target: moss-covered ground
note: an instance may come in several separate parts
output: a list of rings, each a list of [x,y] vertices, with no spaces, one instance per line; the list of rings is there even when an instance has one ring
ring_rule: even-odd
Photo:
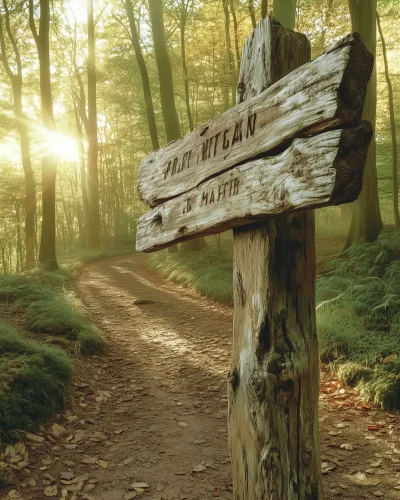
[[[114,250],[106,252],[85,252],[60,259],[60,269],[55,272],[46,272],[39,268],[19,274],[0,276],[0,307],[3,319],[0,323],[0,442],[15,439],[23,432],[32,432],[64,406],[72,376],[73,358],[77,356],[105,352],[106,342],[101,331],[92,324],[73,288],[73,280],[85,263],[122,253]]]

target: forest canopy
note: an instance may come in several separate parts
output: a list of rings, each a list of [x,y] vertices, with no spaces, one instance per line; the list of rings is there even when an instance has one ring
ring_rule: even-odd
[[[133,242],[137,219],[145,210],[136,193],[137,168],[141,160],[158,147],[185,134],[235,104],[237,83],[243,44],[260,18],[275,10],[279,16],[285,16],[287,1],[225,0],[100,0],[84,2],[77,0],[0,0],[0,42],[1,46],[0,85],[0,233],[1,266],[4,273],[31,267],[37,259],[51,267],[57,267],[56,254],[73,250]],[[362,17],[358,0],[297,0],[294,19],[285,20],[310,39],[314,59],[341,37],[357,26],[369,42],[376,45],[377,93],[372,99],[376,105],[377,187],[375,239],[381,228],[379,218],[386,224],[398,224],[393,206],[397,182],[392,173],[392,117],[399,130],[400,58],[398,25],[400,6],[395,0],[366,1]],[[347,206],[319,211],[317,221],[331,217],[349,231],[351,210]],[[350,243],[362,238],[364,234],[357,234]],[[376,8],[381,22],[376,25]],[[395,102],[391,111],[389,96]]]

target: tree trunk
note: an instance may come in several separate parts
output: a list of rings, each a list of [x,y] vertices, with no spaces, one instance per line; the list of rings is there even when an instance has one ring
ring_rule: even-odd
[[[5,14],[5,28],[14,53],[17,71],[14,73],[9,64],[3,27],[3,20],[0,14],[0,35],[1,57],[5,70],[10,80],[12,85],[14,104],[14,112],[16,120],[16,124],[20,137],[20,145],[22,162],[25,179],[25,256],[26,254],[25,264],[27,269],[33,267],[35,260],[35,252],[36,236],[35,225],[36,203],[36,190],[33,171],[31,162],[30,139],[22,104],[22,64],[19,49],[13,33],[11,29],[10,16],[7,1],[3,0],[3,6]]]
[[[17,273],[21,271],[22,270],[23,254],[22,248],[21,229],[21,224],[20,213],[19,202],[17,201],[15,205],[15,209],[17,228],[17,242],[16,255],[17,259],[16,270]]]
[[[230,32],[230,18],[228,6],[228,0],[222,0],[223,7],[225,20],[225,37],[226,59],[226,69],[227,75],[231,84],[232,84],[234,69],[234,59],[232,49],[231,39]],[[227,104],[226,108],[230,107],[229,98],[229,92],[227,87]],[[233,96],[235,92],[235,86],[231,86],[232,94]]]
[[[380,211],[378,192],[376,161],[376,139],[374,135],[369,149],[367,163],[364,173],[363,188],[360,196],[353,205],[352,218],[348,235],[345,244],[345,249],[354,243],[361,242],[371,242],[375,241],[380,233],[383,226]],[[370,52],[376,57],[376,0],[349,0],[349,5],[352,21],[352,27],[353,31],[360,33],[362,40]],[[363,119],[369,121],[375,130],[376,120],[376,96],[377,86],[376,63],[369,83],[364,110]]]
[[[87,63],[88,73],[88,174],[87,178],[88,184],[89,215],[88,238],[88,248],[92,250],[98,250],[101,244],[100,223],[99,192],[98,169],[97,162],[98,148],[97,125],[97,81],[96,72],[95,49],[94,17],[93,0],[87,0],[88,38],[88,59]]]
[[[53,270],[58,269],[56,254],[56,188],[57,158],[54,154],[48,153],[43,156],[42,161],[42,224],[41,239],[39,255],[39,261],[46,269]],[[45,127],[50,133],[55,131],[55,123],[53,109],[53,105],[51,83],[50,46],[49,48],[50,28],[50,0],[40,0],[40,11],[39,32],[37,32],[34,19],[34,11],[33,0],[29,0],[29,15],[30,27],[35,40],[39,56],[40,78],[41,107],[43,123]]]
[[[377,17],[377,23],[382,43],[383,56],[385,69],[385,74],[388,90],[389,107],[392,141],[392,172],[393,194],[393,201],[394,221],[396,230],[400,229],[400,219],[398,201],[398,163],[397,148],[396,125],[394,107],[393,89],[389,71],[387,56],[386,45],[380,21],[380,17],[377,11],[376,15]]]
[[[85,150],[83,142],[83,131],[79,113],[78,109],[78,105],[74,98],[74,112],[78,138],[79,161],[80,171],[80,182],[82,198],[83,214],[84,214],[83,231],[81,242],[86,250],[87,244],[88,231],[89,221],[89,206],[87,188],[87,180],[85,158]]]
[[[187,18],[187,12],[185,8],[185,4],[182,2],[181,9],[180,27],[181,45],[182,69],[183,70],[184,78],[185,93],[186,107],[189,126],[189,130],[192,131],[194,130],[194,126],[192,114],[190,104],[190,98],[188,77],[188,73],[186,59],[186,52],[185,33]]]
[[[272,218],[267,223],[250,228],[246,227],[234,230],[234,337],[232,367],[228,382],[229,408],[228,414],[229,440],[233,471],[233,488],[235,500],[322,500],[318,429],[319,366],[315,311],[315,265],[314,212],[308,211],[294,215]],[[248,81],[261,62],[256,49],[259,45],[265,54],[266,72],[272,75],[272,84],[297,67],[307,62],[310,57],[310,47],[304,36],[284,29],[268,17],[258,25],[254,37],[248,40],[242,55],[242,72],[239,81],[251,83],[239,94],[242,101],[264,89],[265,77],[260,82]]]
[[[253,29],[255,28],[257,23],[256,24],[256,20],[255,13],[254,4],[253,0],[248,0],[248,7],[250,14],[250,15],[252,22]]]
[[[163,7],[162,0],[149,0],[149,8],[153,38],[155,55],[159,75],[161,104],[167,139],[168,143],[181,137],[181,133],[178,115],[176,107],[172,72],[170,60],[167,47],[163,15]],[[178,251],[177,245],[172,245],[168,251],[173,254]]]
[[[261,0],[261,18],[264,19],[268,14],[268,0]]]
[[[240,53],[239,44],[238,29],[238,25],[236,13],[234,4],[233,0],[230,0],[230,7],[231,9],[234,28],[235,47],[236,57],[236,61],[238,69],[239,71],[240,69]]]
[[[167,48],[163,16],[162,0],[149,0],[149,6],[154,45],[155,54],[159,77],[161,104],[165,127],[168,143],[181,137],[180,125],[176,108],[173,79],[170,59]]]
[[[141,76],[146,109],[146,113],[150,136],[151,138],[153,150],[159,149],[159,142],[152,98],[148,73],[147,69],[140,45],[140,41],[137,29],[131,0],[125,0],[125,6],[129,22],[132,42],[137,62]]]
[[[287,28],[294,29],[295,23],[296,14],[297,0],[273,0],[273,14],[274,18],[280,22],[284,26]]]
[[[15,114],[17,121],[17,126],[20,137],[20,145],[25,181],[25,246],[26,254],[25,263],[27,269],[32,268],[35,262],[35,249],[36,237],[35,224],[36,202],[36,189],[33,171],[31,161],[30,142],[29,131],[26,125],[26,119],[23,112],[22,105],[22,92],[20,87],[13,89],[15,108]]]

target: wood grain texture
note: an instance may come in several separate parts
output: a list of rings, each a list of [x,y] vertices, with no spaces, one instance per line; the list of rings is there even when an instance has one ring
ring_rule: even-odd
[[[322,56],[294,71],[258,95],[253,95],[257,91],[264,88],[279,73],[273,64],[267,76],[258,83],[259,66],[265,68],[266,52],[261,48],[269,41],[264,37],[277,38],[265,33],[263,27],[269,20],[262,20],[251,42],[260,53],[260,58],[255,57],[253,48],[244,49],[254,58],[254,65],[249,58],[243,59],[247,73],[253,68],[254,83],[245,85],[241,78],[238,90],[240,100],[245,97],[249,99],[208,122],[182,139],[175,141],[154,152],[142,162],[139,169],[138,190],[140,198],[150,206],[154,206],[188,191],[204,181],[250,159],[262,156],[269,152],[282,151],[296,137],[314,135],[333,128],[346,127],[360,122],[367,84],[373,65],[373,59],[357,34],[349,34]],[[288,51],[293,34],[285,33],[282,41],[274,42],[272,49],[279,57],[286,53],[285,72],[301,60],[309,59],[309,47],[303,35],[298,35],[298,53]],[[275,22],[270,30],[274,33],[282,29]],[[257,41],[263,35],[265,40]]]
[[[243,227],[234,229],[234,313],[232,367],[228,382],[228,426],[233,478],[233,494],[235,500],[322,500],[322,493],[318,431],[319,364],[315,314],[315,264],[314,210],[307,210],[290,215],[273,217],[256,227]],[[301,42],[293,32],[278,27],[269,19],[258,31],[265,32],[263,38],[266,64],[275,67],[274,78],[279,79],[303,61],[296,55]],[[251,65],[242,64],[240,80],[246,88],[259,89],[257,81],[253,81]],[[284,51],[277,51],[281,40],[289,40]]]
[[[138,220],[136,246],[137,251],[157,251],[171,244],[203,235],[215,234],[235,227],[252,223],[264,218],[305,209],[351,202],[355,200],[361,191],[364,165],[366,160],[367,150],[372,134],[372,128],[367,122],[354,129],[330,131],[308,139],[296,139],[288,149],[277,156],[253,161],[234,168],[220,175],[202,183],[196,188],[153,209]]]

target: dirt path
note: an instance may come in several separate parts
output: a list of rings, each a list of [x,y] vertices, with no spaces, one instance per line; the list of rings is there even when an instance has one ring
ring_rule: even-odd
[[[205,500],[209,498],[233,499],[226,427],[227,402],[226,379],[230,358],[232,311],[171,284],[148,271],[142,256],[112,258],[90,265],[79,280],[78,289],[95,322],[105,332],[110,344],[109,352],[102,358],[94,356],[78,362],[69,408],[42,432],[43,441],[29,444],[29,472],[21,475],[12,498],[37,499],[48,498],[44,491],[59,498],[109,500],[140,498],[148,500]],[[400,419],[396,416],[362,407],[355,393],[344,389],[324,371],[321,386],[321,443],[323,460],[325,499],[381,498],[400,499]],[[373,432],[367,428],[373,424],[378,424]]]

